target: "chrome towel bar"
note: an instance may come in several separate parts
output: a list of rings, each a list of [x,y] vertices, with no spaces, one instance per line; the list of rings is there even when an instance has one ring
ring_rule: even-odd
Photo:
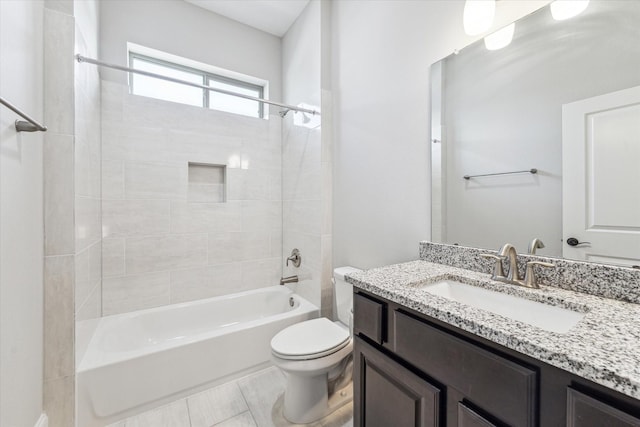
[[[17,132],[31,132],[40,131],[44,132],[47,131],[47,127],[39,123],[16,107],[8,101],[1,97],[0,98],[0,103],[20,116],[27,121],[15,120],[15,127]]]
[[[484,174],[472,175],[466,175],[462,177],[466,180],[477,177],[484,177],[489,176],[504,175],[515,174],[526,173],[535,174],[539,171],[535,168],[528,170],[513,171],[509,172],[495,173]]]

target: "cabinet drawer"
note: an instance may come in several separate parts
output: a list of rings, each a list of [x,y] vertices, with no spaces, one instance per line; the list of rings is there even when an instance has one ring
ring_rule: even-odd
[[[385,314],[386,304],[382,302],[377,301],[362,294],[355,293],[353,298],[354,312],[354,333],[363,335],[369,338],[375,342],[381,344],[385,338]]]
[[[398,311],[394,311],[395,325],[394,333],[396,354],[438,381],[454,388],[462,393],[472,402],[486,410],[500,420],[512,426],[534,426],[536,421],[537,393],[537,374],[534,370],[499,356],[478,346],[435,328],[422,321]]]
[[[613,407],[601,401],[586,395],[573,389],[569,388],[567,392],[567,427],[599,427],[603,426],[612,427],[636,427],[640,426],[640,419],[632,416]]]

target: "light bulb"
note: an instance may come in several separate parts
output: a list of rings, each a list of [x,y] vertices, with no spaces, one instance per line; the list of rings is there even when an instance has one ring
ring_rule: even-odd
[[[513,38],[515,30],[515,22],[489,35],[484,38],[485,47],[489,50],[498,50],[503,48],[509,45]]]
[[[553,18],[558,21],[563,20],[569,19],[583,12],[588,6],[589,0],[555,0],[550,6],[551,13]]]
[[[465,32],[469,35],[475,35],[480,34],[488,30],[493,23],[495,12],[495,0],[466,0],[464,8],[463,21]]]

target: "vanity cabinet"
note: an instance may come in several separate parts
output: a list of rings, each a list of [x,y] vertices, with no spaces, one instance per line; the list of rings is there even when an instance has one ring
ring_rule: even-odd
[[[640,427],[640,402],[634,399],[529,357],[377,296],[356,289],[354,296],[354,425],[370,427],[432,426],[463,427],[512,426],[622,427],[631,426]]]
[[[537,403],[537,374],[536,370],[498,355],[434,327],[401,311],[394,310],[392,314],[395,321],[395,353],[404,360],[447,386],[447,390],[456,391],[450,394],[448,403],[457,414],[464,414],[456,425],[476,425],[472,421],[470,402],[474,402],[476,415],[498,420],[507,424],[527,427],[535,425],[535,410]]]
[[[568,395],[567,420],[567,427],[588,427],[611,426],[629,427],[634,426],[640,426],[640,419],[632,416],[605,403],[575,390],[568,388]]]
[[[433,427],[440,426],[441,390],[365,342],[361,338],[355,337],[355,368],[360,374],[361,393],[359,393],[361,400],[356,402],[357,409],[355,418],[357,425],[365,425],[373,427]]]

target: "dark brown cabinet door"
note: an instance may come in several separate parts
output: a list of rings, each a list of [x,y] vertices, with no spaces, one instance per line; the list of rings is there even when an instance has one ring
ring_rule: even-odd
[[[469,408],[460,401],[458,404],[458,427],[496,427],[496,425],[490,422],[473,410]]]
[[[584,394],[573,389],[569,388],[567,394],[567,427],[640,427],[640,419],[632,416],[598,400]]]
[[[423,379],[394,361],[356,336],[354,355],[354,389],[355,393],[354,406],[354,425],[362,427],[435,427],[440,425],[440,390]]]

